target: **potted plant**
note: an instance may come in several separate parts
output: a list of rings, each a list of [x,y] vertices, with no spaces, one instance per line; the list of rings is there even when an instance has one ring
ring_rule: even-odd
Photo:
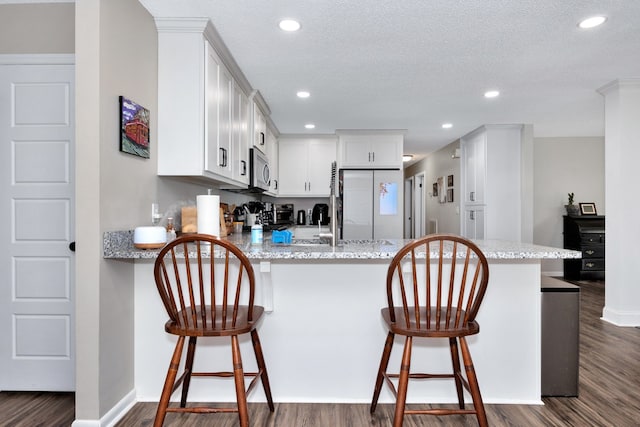
[[[566,210],[568,215],[573,216],[574,216],[579,214],[579,210],[578,206],[574,204],[574,193],[572,193],[574,192],[568,193],[568,204],[564,206]]]

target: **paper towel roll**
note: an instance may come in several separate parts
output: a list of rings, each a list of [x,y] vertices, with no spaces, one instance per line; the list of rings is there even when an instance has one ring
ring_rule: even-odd
[[[220,237],[220,197],[217,195],[198,195],[196,199],[197,209],[197,232],[203,234],[209,234]]]

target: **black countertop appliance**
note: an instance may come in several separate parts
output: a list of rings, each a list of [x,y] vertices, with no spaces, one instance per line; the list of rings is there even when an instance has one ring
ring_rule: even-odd
[[[306,223],[306,214],[304,210],[298,210],[297,217],[297,225],[305,225]]]
[[[329,215],[329,208],[328,204],[315,204],[312,211],[312,215],[311,224],[314,225],[328,225],[330,220]]]

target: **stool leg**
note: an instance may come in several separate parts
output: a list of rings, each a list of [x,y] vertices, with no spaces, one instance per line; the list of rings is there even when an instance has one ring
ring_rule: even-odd
[[[460,359],[458,349],[457,342],[456,338],[449,338],[450,344],[452,362],[454,374],[454,377],[460,409],[464,409],[464,400],[463,387],[461,379]]]
[[[179,336],[177,341],[167,374],[155,418],[154,427],[160,427],[163,425],[167,409],[172,392],[179,366],[185,339],[185,336]]]
[[[402,427],[404,414],[410,369],[411,360],[412,340],[412,336],[407,336],[406,338],[399,377],[398,390],[393,426],[394,427]]]
[[[240,427],[249,427],[248,410],[244,377],[241,355],[238,337],[236,334],[231,337],[232,349],[233,369],[237,399],[237,403],[240,423]]]
[[[185,364],[185,374],[182,387],[182,391],[180,407],[184,408],[186,405],[187,397],[189,389],[191,377],[193,370],[193,365],[196,346],[197,341],[197,337],[190,337],[188,343],[187,350],[187,354]]]
[[[488,424],[484,407],[474,367],[469,349],[465,337],[460,337],[460,345],[464,364],[471,394],[478,421],[480,427],[488,427]]]
[[[370,413],[374,413],[377,405],[378,400],[382,387],[390,356],[393,345],[394,335],[392,332],[389,332],[386,340],[379,368],[375,386],[371,405],[370,409]]]
[[[261,373],[261,380],[265,393],[270,411],[274,413],[274,406],[271,392],[270,385],[265,362],[261,347],[260,341],[258,335],[257,330],[251,330],[251,336],[254,350],[258,367]]]

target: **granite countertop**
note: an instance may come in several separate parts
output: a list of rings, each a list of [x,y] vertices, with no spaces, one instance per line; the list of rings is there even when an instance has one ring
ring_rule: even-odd
[[[226,238],[244,251],[249,259],[264,260],[299,260],[359,259],[363,260],[390,259],[410,240],[398,239],[340,241],[335,248],[327,244],[318,244],[311,240],[294,239],[294,244],[277,244],[270,241],[270,233],[264,233],[264,243],[260,245],[251,245],[249,233],[233,234]],[[581,258],[581,252],[570,250],[523,243],[493,240],[479,240],[475,242],[480,248],[488,259],[558,259]],[[138,249],[133,246],[133,230],[124,231],[104,232],[103,257],[106,259],[155,259],[159,249]]]

